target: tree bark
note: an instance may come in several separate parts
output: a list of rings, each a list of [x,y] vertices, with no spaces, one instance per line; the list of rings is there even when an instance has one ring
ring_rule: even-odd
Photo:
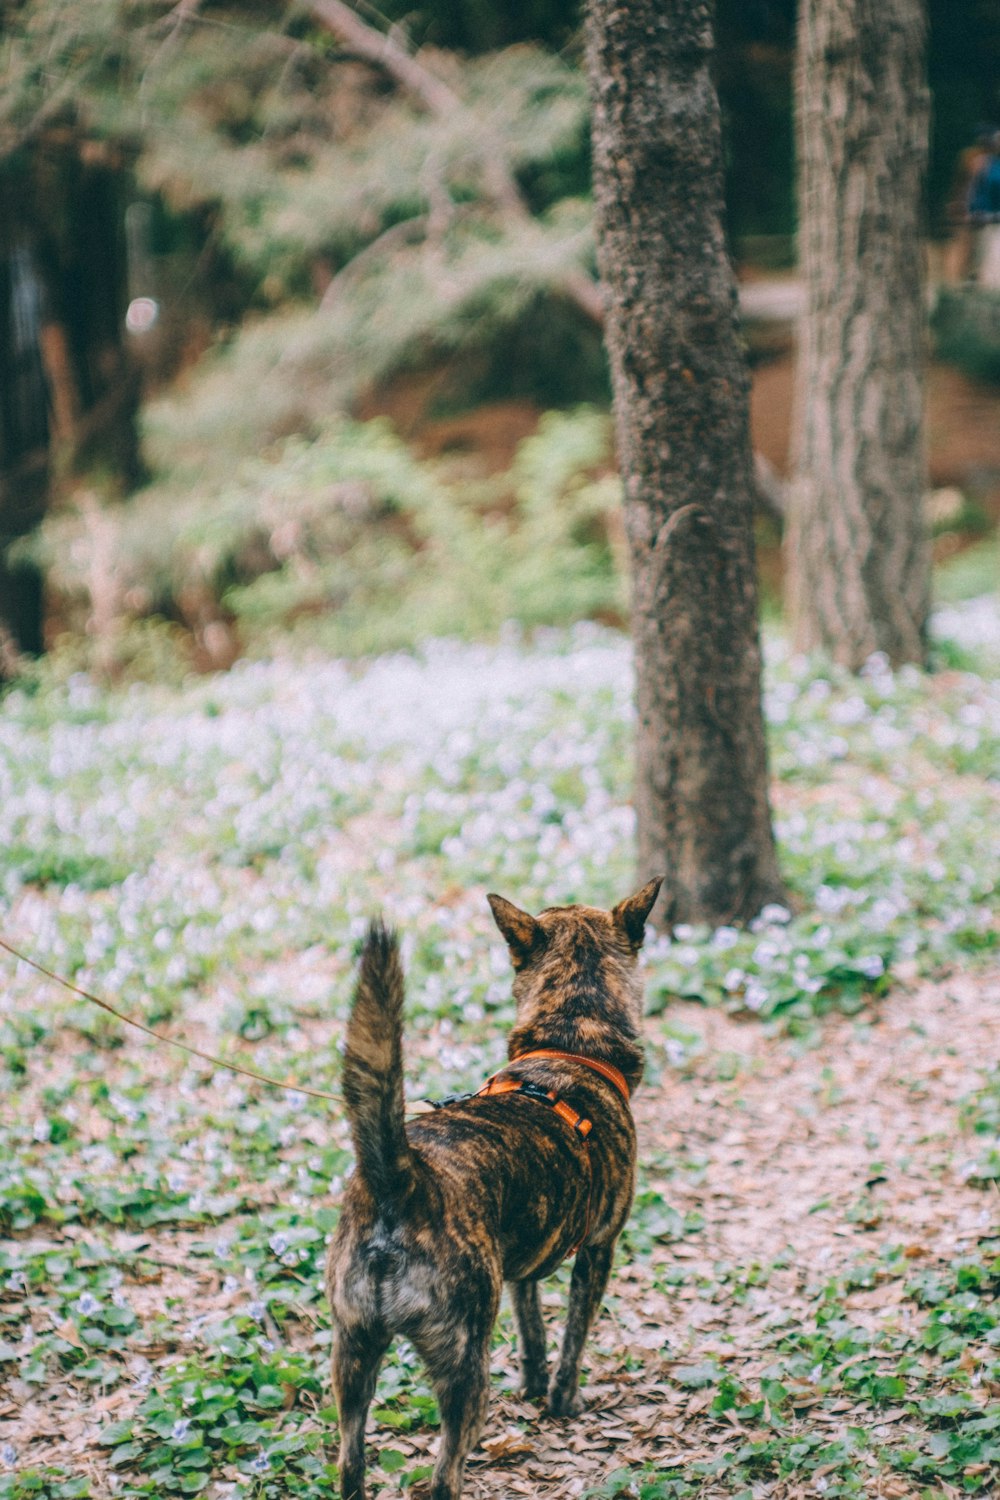
[[[711,76],[714,6],[706,0],[589,0],[588,62],[594,106],[593,139],[599,263],[606,293],[606,323],[631,564],[638,709],[636,789],[639,877],[666,873],[659,911],[676,920],[745,920],[782,895],[768,805],[752,523],[753,489],[747,371],[738,339],[736,285],[724,244],[719,106]]]
[[[795,450],[788,541],[788,594],[795,644],[800,650],[822,649],[853,670],[878,650],[895,663],[924,660],[929,598],[929,559],[922,510],[926,479],[923,421],[924,326],[922,211],[929,110],[924,61],[926,26],[924,0],[801,0],[797,68],[801,264],[806,287],[796,383]]]

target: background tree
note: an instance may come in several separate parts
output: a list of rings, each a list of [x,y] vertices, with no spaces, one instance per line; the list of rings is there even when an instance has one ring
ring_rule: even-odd
[[[923,660],[929,597],[929,557],[921,508],[927,477],[923,433],[923,370],[925,359],[925,304],[923,292],[923,196],[929,109],[924,62],[926,19],[923,0],[801,0],[797,67],[801,266],[808,296],[800,328],[793,492],[788,544],[790,606],[795,642],[803,650],[821,647],[855,670],[875,651],[884,651],[893,663]]]
[[[135,420],[140,389],[124,343],[125,271],[122,220],[120,153],[67,128],[40,132],[34,148],[0,161],[0,679],[7,675],[19,652],[37,653],[43,648],[43,586],[38,568],[24,558],[8,559],[7,544],[31,531],[44,516],[52,480],[95,468],[119,492],[132,488],[141,475]]]
[[[705,0],[638,0],[626,7],[609,0],[590,0],[587,24],[599,262],[607,293],[606,324],[631,560],[638,713],[636,792],[640,872],[665,872],[664,909],[677,919],[718,921],[748,918],[781,892],[770,822],[760,688],[747,372],[738,340],[735,283],[724,244],[719,106],[710,71],[713,53],[713,6]]]

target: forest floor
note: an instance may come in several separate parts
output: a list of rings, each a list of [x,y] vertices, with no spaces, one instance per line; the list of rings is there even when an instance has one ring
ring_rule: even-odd
[[[643,1186],[585,1362],[585,1409],[577,1419],[555,1421],[516,1394],[517,1363],[508,1314],[494,1354],[494,1395],[482,1440],[470,1461],[466,1493],[477,1500],[509,1493],[555,1500],[592,1494],[799,1496],[854,1493],[884,1497],[951,1496],[988,1485],[997,1472],[996,1440],[970,1449],[966,1422],[961,1444],[948,1421],[957,1365],[975,1417],[1000,1398],[995,1302],[1000,1246],[1000,1192],[970,1175],[976,1145],[957,1125],[958,1102],[974,1093],[1000,1028],[1000,971],[898,986],[878,1007],[854,1017],[831,1016],[807,1045],[742,1018],[692,1003],[672,1003],[666,1042],[662,1022],[651,1022],[651,1077],[636,1099]],[[99,1395],[68,1374],[27,1399],[23,1386],[0,1387],[0,1438],[37,1471],[76,1475],[95,1497],[114,1494],[122,1482],[108,1464],[107,1423],[126,1421],[148,1391],[143,1382]],[[110,1244],[128,1267],[124,1281],[144,1323],[203,1325],[245,1297],[245,1288],[204,1259],[200,1236],[168,1225],[111,1232]],[[397,1473],[418,1496],[439,1435],[434,1424],[405,1422],[386,1404],[370,1424],[374,1483],[395,1491]],[[964,1305],[968,1326],[955,1319],[956,1348],[947,1359],[927,1335],[929,1309]],[[48,1255],[79,1250],[83,1231],[74,1224],[44,1237]],[[554,1347],[565,1313],[565,1284],[543,1296]],[[938,1459],[909,1474],[907,1454],[919,1455],[939,1432]],[[81,1337],[68,1314],[57,1330],[78,1349]],[[253,1494],[223,1481],[208,1494]],[[80,1492],[54,1481],[52,1496]]]
[[[351,1153],[341,1108],[300,1089],[338,1090],[338,1050],[359,933],[380,906],[402,931],[408,980],[407,1087],[412,1101],[472,1087],[501,1064],[513,1015],[508,957],[491,926],[484,892],[498,888],[534,911],[557,900],[611,905],[632,883],[631,655],[620,634],[584,626],[485,646],[443,642],[366,662],[253,663],[181,687],[105,692],[78,674],[61,688],[8,693],[0,723],[0,928],[6,940],[170,1037],[296,1085],[270,1089],[165,1049],[5,959],[0,997],[0,1500],[69,1500],[203,1493],[212,1500],[317,1500],[337,1493],[322,1264]],[[990,674],[890,670],[875,658],[860,679],[789,656],[781,637],[768,638],[766,687],[776,829],[790,896],[746,931],[681,929],[646,942],[648,1077],[638,1096],[640,1183],[602,1315],[585,1350],[584,1413],[558,1422],[518,1397],[513,1319],[502,1309],[494,1339],[493,1407],[467,1479],[469,1496],[800,1497],[988,1494],[1000,1473],[1000,972],[1000,780],[1000,691]],[[401,1343],[384,1362],[370,1428],[372,1490],[422,1494],[437,1436],[437,1408],[413,1349]],[[954,652],[997,646],[996,601],[947,613]],[[564,1318],[567,1266],[544,1293],[553,1348]]]

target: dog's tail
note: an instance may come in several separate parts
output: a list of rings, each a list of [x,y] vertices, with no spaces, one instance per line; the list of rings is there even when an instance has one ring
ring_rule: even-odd
[[[389,1212],[405,1196],[412,1181],[413,1157],[405,1134],[402,1053],[402,1020],[404,981],[396,936],[378,918],[370,924],[362,953],[360,969],[347,1028],[342,1075],[342,1089],[355,1149],[358,1173],[370,1190],[380,1210]]]

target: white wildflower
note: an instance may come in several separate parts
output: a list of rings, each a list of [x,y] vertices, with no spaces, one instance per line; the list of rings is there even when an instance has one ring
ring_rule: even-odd
[[[750,1009],[755,1011],[759,1010],[766,1004],[770,997],[770,993],[768,989],[756,980],[751,979],[747,984],[744,994],[744,1003]]]
[[[713,946],[718,949],[724,951],[736,945],[739,940],[738,930],[730,926],[721,926],[715,930],[712,940]]]

